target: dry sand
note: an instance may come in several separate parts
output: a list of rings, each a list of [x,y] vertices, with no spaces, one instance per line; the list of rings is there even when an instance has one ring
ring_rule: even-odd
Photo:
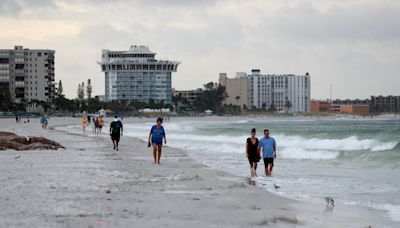
[[[12,119],[0,119],[0,131],[8,131],[27,136],[43,136],[60,143],[67,148],[55,151],[0,151],[0,178],[2,186],[0,192],[0,227],[244,227],[261,226],[284,227],[366,227],[370,225],[378,227],[382,224],[391,225],[383,215],[360,208],[347,207],[338,205],[331,211],[319,202],[302,202],[284,198],[268,192],[263,189],[253,185],[249,178],[236,177],[221,171],[209,168],[194,161],[183,151],[165,147],[160,165],[154,165],[152,154],[143,141],[127,137],[122,137],[119,151],[113,151],[111,142],[104,132],[102,136],[95,136],[90,131],[83,135],[80,131],[80,118],[51,118],[49,122],[50,130],[41,130],[38,119],[32,119],[30,124],[15,124]],[[63,128],[67,124],[76,124],[76,130]]]

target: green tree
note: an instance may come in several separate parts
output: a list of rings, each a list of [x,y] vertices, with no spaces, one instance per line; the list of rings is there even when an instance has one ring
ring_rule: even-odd
[[[218,85],[212,82],[208,83],[204,85],[204,90],[202,94],[199,94],[198,98],[193,102],[193,108],[194,110],[199,112],[203,112],[206,110],[211,110],[215,113],[219,113],[224,112],[224,110],[222,106],[222,103],[225,97],[225,87],[221,86],[216,86]]]

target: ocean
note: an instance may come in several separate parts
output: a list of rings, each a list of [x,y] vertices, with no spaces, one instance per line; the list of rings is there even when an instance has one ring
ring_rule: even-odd
[[[290,198],[302,200],[314,199],[323,201],[326,196],[332,197],[336,204],[354,205],[368,208],[372,210],[384,210],[389,220],[400,221],[400,117],[391,116],[389,117],[361,118],[274,117],[262,118],[228,118],[224,117],[194,118],[174,118],[163,124],[167,135],[168,142],[167,146],[186,150],[192,158],[210,167],[223,170],[237,176],[250,177],[249,165],[245,153],[245,142],[252,128],[257,128],[257,138],[263,137],[263,129],[269,129],[277,144],[277,157],[272,177],[263,177],[263,162],[259,162],[258,177],[254,179],[257,184],[268,191]],[[136,137],[147,141],[149,131],[154,122],[142,122],[124,125],[125,135]],[[281,188],[275,189],[274,184]]]

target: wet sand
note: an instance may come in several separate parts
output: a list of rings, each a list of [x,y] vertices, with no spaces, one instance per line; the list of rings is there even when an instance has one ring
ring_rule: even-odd
[[[152,154],[144,141],[122,136],[120,151],[113,151],[110,139],[106,136],[107,126],[101,136],[95,136],[89,129],[84,136],[80,131],[80,118],[50,118],[49,123],[50,130],[45,131],[40,128],[39,119],[32,119],[30,124],[17,124],[11,119],[0,119],[0,131],[8,131],[27,136],[43,136],[60,143],[67,148],[55,151],[16,151],[10,150],[0,151],[0,177],[2,185],[0,189],[0,227],[250,227],[254,226],[293,227],[301,226],[308,227],[379,227],[383,224],[388,227],[396,227],[382,215],[360,208],[337,205],[331,211],[319,202],[304,202],[284,198],[268,192],[254,185],[248,178],[236,177],[219,170],[212,169],[196,162],[183,151],[165,147],[160,166],[153,164]],[[68,129],[62,126],[74,124],[77,126]],[[139,120],[126,119],[127,122]]]

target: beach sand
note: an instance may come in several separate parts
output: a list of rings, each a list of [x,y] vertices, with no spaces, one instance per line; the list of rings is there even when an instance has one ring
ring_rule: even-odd
[[[284,198],[258,187],[249,178],[237,177],[219,170],[212,169],[196,162],[184,151],[165,147],[160,165],[153,164],[152,154],[144,141],[123,136],[121,140],[119,151],[113,151],[111,141],[106,134],[108,129],[104,129],[102,135],[96,137],[89,129],[84,136],[80,131],[80,118],[50,118],[49,123],[50,130],[41,130],[38,119],[31,119],[29,124],[17,124],[11,119],[0,119],[0,131],[7,131],[26,136],[43,136],[60,143],[67,148],[54,151],[18,151],[10,150],[0,151],[0,177],[2,186],[0,190],[0,227],[246,227],[261,226],[284,227],[367,227],[379,227],[383,224],[388,227],[395,227],[380,213],[362,208],[339,205],[330,210],[320,201],[307,202]],[[76,128],[66,128],[65,125],[76,125]],[[135,119],[125,119],[124,121],[138,121]]]

